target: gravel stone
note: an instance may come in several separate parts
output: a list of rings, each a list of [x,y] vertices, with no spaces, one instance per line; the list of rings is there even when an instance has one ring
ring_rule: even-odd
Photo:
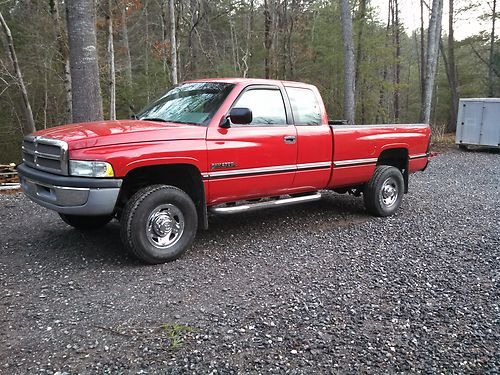
[[[433,159],[427,171],[410,176],[410,190],[395,216],[377,219],[366,214],[361,199],[325,191],[323,200],[299,206],[223,217],[210,217],[210,230],[200,232],[193,248],[175,262],[157,266],[145,266],[122,251],[117,221],[92,232],[81,232],[66,226],[56,214],[31,202],[21,194],[0,196],[0,374],[100,374],[205,373],[210,374],[273,373],[498,373],[500,369],[499,290],[500,250],[500,153],[449,151]]]

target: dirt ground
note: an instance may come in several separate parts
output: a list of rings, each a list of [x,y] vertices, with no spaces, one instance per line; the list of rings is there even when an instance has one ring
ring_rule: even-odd
[[[225,217],[211,216],[209,230],[200,232],[195,244],[181,259],[164,265],[146,266],[123,253],[117,221],[93,232],[80,232],[65,225],[56,214],[29,201],[20,193],[0,194],[0,374],[148,374],[209,373],[383,373],[406,372],[441,373],[496,373],[500,372],[499,289],[500,249],[500,154],[496,152],[462,152],[450,146],[439,150],[428,169],[410,177],[410,190],[397,213],[389,218],[376,218],[366,215],[361,198],[325,192],[323,200],[299,206]]]

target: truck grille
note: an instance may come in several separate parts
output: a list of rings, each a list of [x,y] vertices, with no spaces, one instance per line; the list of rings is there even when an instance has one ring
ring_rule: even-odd
[[[62,175],[68,175],[68,148],[67,143],[63,141],[45,138],[38,136],[26,136],[23,141],[22,152],[23,150],[23,160],[28,166],[49,172]]]

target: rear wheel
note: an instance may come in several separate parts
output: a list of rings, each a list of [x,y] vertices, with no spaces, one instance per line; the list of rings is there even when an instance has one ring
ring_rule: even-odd
[[[181,256],[193,243],[196,233],[198,222],[197,212],[194,204],[190,197],[183,191],[175,187],[166,185],[154,185],[139,190],[127,203],[121,217],[121,233],[122,241],[126,248],[137,257],[146,263],[157,264],[173,260]]]
[[[101,227],[105,225],[113,219],[113,215],[91,216],[75,215],[65,214],[59,213],[59,215],[65,223],[78,229],[93,229]]]
[[[369,182],[366,185],[363,192],[364,203],[367,211],[376,216],[388,216],[393,214],[398,209],[401,204],[404,191],[404,182],[402,174],[398,168],[391,166],[378,166]]]

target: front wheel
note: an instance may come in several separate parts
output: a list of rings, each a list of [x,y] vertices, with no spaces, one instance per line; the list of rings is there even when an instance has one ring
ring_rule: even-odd
[[[121,217],[121,236],[124,246],[139,259],[147,263],[156,264],[171,261],[179,257],[190,247],[194,240],[197,231],[198,219],[196,208],[190,197],[183,191],[175,187],[166,185],[154,185],[139,190],[127,203]]]
[[[103,226],[113,219],[113,215],[91,216],[75,215],[65,214],[59,213],[59,215],[64,222],[69,225],[75,228],[80,229],[95,229]]]
[[[363,193],[364,201],[367,211],[376,216],[382,216],[382,217],[391,215],[398,209],[401,204],[404,191],[404,182],[402,174],[400,170],[392,166],[383,165],[376,168],[372,177],[365,187]]]

